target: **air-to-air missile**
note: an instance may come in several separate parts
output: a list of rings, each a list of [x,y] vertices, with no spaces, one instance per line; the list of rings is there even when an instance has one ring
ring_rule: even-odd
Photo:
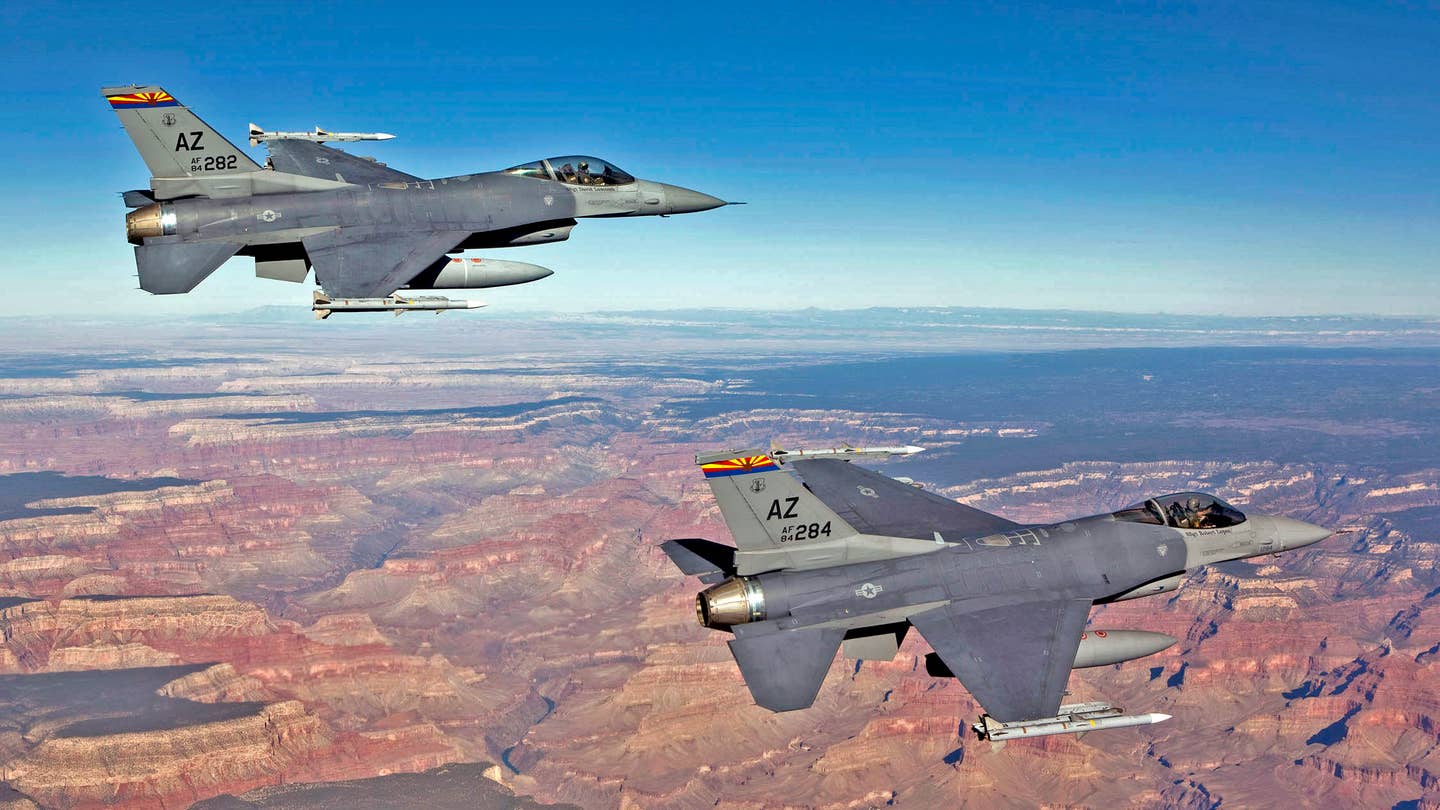
[[[1098,730],[1150,725],[1171,719],[1171,715],[1160,713],[1149,713],[1137,715],[1124,715],[1123,710],[1102,702],[1060,705],[1055,717],[1040,721],[1030,721],[1002,723],[987,715],[972,725],[972,729],[980,739],[1001,742],[1009,739],[1038,737],[1062,734],[1079,734]]]
[[[430,300],[424,307],[407,303],[420,300],[399,290],[480,288],[526,283],[552,274],[532,265],[487,260],[457,268],[449,253],[551,243],[568,240],[578,219],[677,214],[709,210],[729,203],[698,191],[637,178],[601,159],[584,156],[554,157],[497,171],[427,179],[401,172],[374,160],[322,145],[328,141],[378,141],[393,138],[390,133],[278,132],[250,125],[250,143],[266,145],[270,157],[262,167],[158,86],[124,86],[102,90],[152,173],[150,188],[125,191],[127,239],[134,244],[140,287],[154,294],[187,293],[234,255],[253,257],[257,277],[303,283],[312,269],[326,300],[368,301],[363,311],[464,308],[463,303]]]
[[[331,298],[318,291],[313,291],[312,309],[317,319],[325,319],[336,313],[377,312],[392,312],[397,316],[409,311],[427,311],[466,310],[484,307],[485,303],[479,301],[457,300],[439,296],[409,296],[397,294],[380,298]]]
[[[298,131],[294,132],[268,132],[254,123],[249,123],[249,142],[252,147],[267,141],[284,140],[301,140],[319,143],[334,142],[380,141],[394,139],[395,135],[388,133],[351,133],[331,132],[324,130],[317,125],[313,132]]]
[[[1016,523],[850,463],[854,458],[912,454],[919,448],[834,448],[816,451],[726,451],[696,457],[735,542],[733,547],[698,538],[668,540],[661,546],[679,569],[709,585],[696,596],[696,614],[701,625],[734,635],[728,644],[756,703],[777,712],[810,707],[838,650],[848,659],[890,661],[913,626],[935,650],[925,658],[929,675],[958,678],[986,711],[972,727],[983,739],[997,740],[1154,724],[1169,718],[1162,714],[1127,715],[1105,702],[1061,705],[1072,668],[1114,665],[1160,652],[1177,642],[1166,634],[1130,629],[1103,630],[1086,627],[1091,607],[1173,591],[1182,585],[1188,573],[1206,565],[1303,548],[1332,534],[1326,528],[1286,517],[1244,513],[1212,495],[1190,492],[1152,497],[1118,511],[1052,523]]]
[[[863,448],[847,447],[787,450],[772,446],[770,455],[782,461],[797,460],[801,458],[818,458],[823,457],[843,459],[849,459],[869,457],[882,458],[898,455],[908,455],[924,452],[925,448],[911,445],[904,446]]]

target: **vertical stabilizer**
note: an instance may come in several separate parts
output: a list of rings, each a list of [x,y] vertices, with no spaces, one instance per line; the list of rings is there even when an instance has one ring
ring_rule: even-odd
[[[805,488],[795,476],[783,470],[763,450],[702,454],[697,459],[737,545],[736,564],[741,574],[784,568],[820,567],[827,560],[843,561],[844,540],[857,536],[857,531]]]
[[[697,459],[740,551],[774,549],[816,541],[836,540],[857,534],[856,530],[807,490],[795,476],[781,469],[771,457],[760,451],[743,451],[701,455]]]
[[[944,545],[932,541],[863,533],[834,510],[793,473],[784,469],[765,451],[751,450],[703,454],[696,458],[714,494],[722,515],[736,542],[733,574],[746,575],[778,570],[805,570],[856,562],[887,559],[935,551]]]
[[[140,86],[104,87],[101,92],[117,115],[155,178],[200,177],[258,171],[263,167],[223,137],[159,86]]]

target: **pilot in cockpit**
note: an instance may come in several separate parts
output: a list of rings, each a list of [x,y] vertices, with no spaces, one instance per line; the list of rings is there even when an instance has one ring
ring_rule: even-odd
[[[1188,519],[1189,528],[1199,529],[1206,528],[1212,528],[1217,511],[1214,502],[1208,502],[1198,497],[1192,497],[1187,500],[1185,509]]]
[[[1177,500],[1170,503],[1167,510],[1170,522],[1177,528],[1190,528],[1189,516],[1184,506]]]
[[[1172,502],[1169,507],[1170,519],[1177,528],[1202,528],[1202,510],[1203,504],[1200,498],[1192,497],[1182,504],[1179,500]]]
[[[1177,526],[1181,528],[1201,529],[1218,527],[1221,523],[1220,518],[1222,514],[1217,504],[1213,501],[1208,502],[1201,498],[1192,496],[1182,505],[1177,502],[1171,505],[1172,516]]]
[[[1222,513],[1215,501],[1203,502],[1197,498],[1191,498],[1189,504],[1192,514],[1191,522],[1193,528],[1218,528],[1222,523],[1221,519]]]
[[[589,163],[586,161],[580,161],[575,172],[575,182],[584,185],[588,185],[596,181],[592,177],[589,170]]]

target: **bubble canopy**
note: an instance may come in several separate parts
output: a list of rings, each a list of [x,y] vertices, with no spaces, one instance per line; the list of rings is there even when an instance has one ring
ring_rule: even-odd
[[[1114,517],[1118,520],[1187,529],[1206,529],[1225,528],[1243,523],[1246,519],[1243,513],[1212,495],[1195,492],[1183,492],[1153,498],[1113,513]]]
[[[591,186],[617,186],[635,183],[635,177],[602,159],[588,156],[562,156],[520,165],[504,170],[508,174],[556,181],[570,185]]]

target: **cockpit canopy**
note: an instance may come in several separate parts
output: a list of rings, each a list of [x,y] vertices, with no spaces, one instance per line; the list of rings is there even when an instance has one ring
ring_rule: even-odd
[[[614,186],[625,185],[635,182],[635,177],[601,159],[585,156],[562,156],[516,166],[505,170],[506,174],[552,180],[572,185],[591,186]]]
[[[1230,527],[1244,522],[1246,518],[1243,513],[1221,500],[1211,495],[1195,492],[1184,492],[1154,498],[1113,513],[1117,520],[1190,529],[1209,529]]]

